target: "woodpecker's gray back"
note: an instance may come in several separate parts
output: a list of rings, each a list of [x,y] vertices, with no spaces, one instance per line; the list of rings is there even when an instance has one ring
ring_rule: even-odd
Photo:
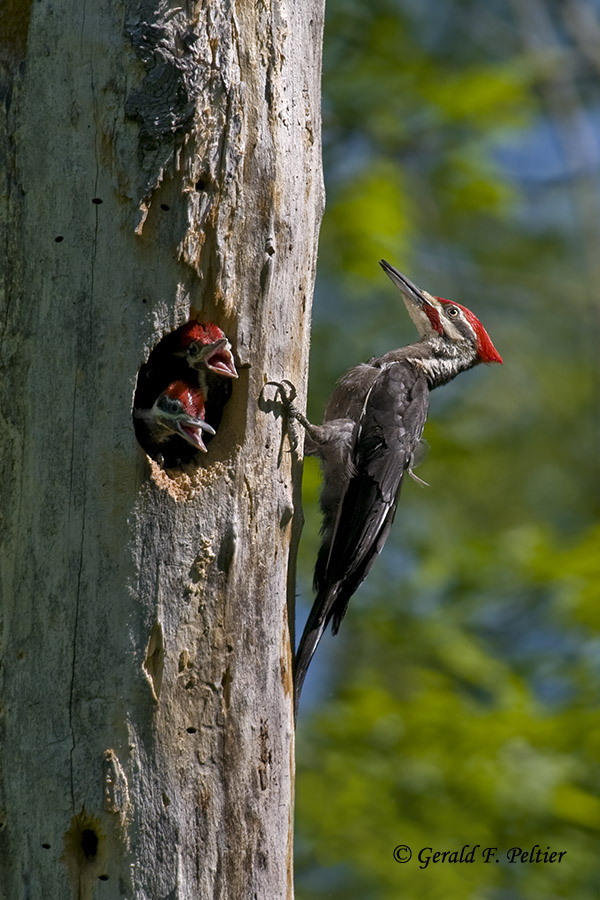
[[[420,441],[427,415],[429,391],[426,376],[410,362],[403,358],[396,362],[378,365],[379,359],[352,369],[342,377],[328,404],[325,417],[336,417],[328,424],[356,419],[348,449],[350,465],[346,467],[347,477],[341,469],[337,489],[339,496],[334,522],[328,522],[325,517],[329,511],[324,508],[323,541],[315,569],[315,587],[317,595],[299,645],[296,661],[296,690],[298,695],[312,655],[328,622],[333,619],[333,632],[337,632],[351,597],[370,570],[386,540],[393,520],[404,473],[411,463],[415,449]],[[317,455],[324,456],[317,447]]]

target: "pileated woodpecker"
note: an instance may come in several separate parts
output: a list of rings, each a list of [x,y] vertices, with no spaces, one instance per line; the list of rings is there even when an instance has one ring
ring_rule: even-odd
[[[220,425],[224,407],[231,394],[231,379],[237,379],[238,375],[228,339],[220,328],[213,323],[203,324],[191,320],[178,330],[180,335],[179,339],[184,351],[185,362],[197,373],[198,382],[204,396],[206,405],[206,419],[216,428]]]
[[[430,391],[479,363],[503,362],[484,328],[472,312],[460,304],[434,297],[418,288],[385,260],[379,261],[384,271],[399,289],[408,312],[419,333],[419,341],[352,368],[339,379],[325,409],[322,426],[313,425],[290,404],[293,396],[281,391],[290,415],[301,423],[308,434],[305,453],[318,456],[324,477],[320,502],[322,513],[322,543],[314,571],[315,600],[297,650],[295,665],[295,702],[297,706],[307,669],[326,626],[332,620],[332,633],[337,633],[352,595],[367,575],[383,547],[392,524],[405,471],[410,472],[426,421]]]
[[[133,417],[137,439],[149,455],[168,467],[190,462],[199,450],[207,451],[199,431],[194,432],[200,441],[191,440],[186,428],[186,420],[181,418],[174,404],[177,399],[183,406],[183,413],[203,423],[200,428],[210,440],[220,423],[224,407],[231,393],[231,379],[238,377],[229,341],[222,330],[215,324],[191,320],[163,338],[150,354],[148,360],[140,369],[134,401]]]
[[[191,320],[173,332],[173,337],[177,336],[178,341],[181,346],[188,364],[197,371],[201,386],[207,393],[210,387],[206,385],[210,374],[227,378],[237,378],[238,376],[229,341],[222,330],[212,322],[205,324]]]
[[[205,421],[205,409],[203,393],[198,386],[182,380],[177,380],[168,385],[159,395],[150,408],[134,407],[134,422],[138,439],[148,454],[154,459],[158,459],[168,468],[190,461],[197,451],[207,452],[203,439],[203,434],[215,435],[215,429]]]

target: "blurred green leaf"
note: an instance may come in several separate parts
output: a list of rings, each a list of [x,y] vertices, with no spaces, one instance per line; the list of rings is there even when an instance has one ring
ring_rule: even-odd
[[[351,365],[414,339],[414,329],[376,264],[383,255],[429,292],[466,303],[482,321],[505,360],[503,367],[476,368],[433,394],[425,436],[432,450],[417,472],[431,487],[406,482],[389,542],[366,582],[353,599],[338,637],[324,639],[308,674],[297,731],[297,897],[301,900],[421,900],[596,900],[600,875],[598,860],[600,725],[600,441],[596,413],[600,385],[596,307],[600,208],[600,141],[593,101],[600,75],[577,41],[560,3],[537,4],[538,27],[529,33],[514,4],[393,0],[328,0],[324,64],[324,147],[328,204],[323,226],[311,356],[310,415],[318,419],[336,377]],[[309,586],[319,541],[318,478],[315,460],[305,461],[305,527],[299,556],[303,607],[312,601]],[[400,865],[392,851],[400,843],[449,851],[473,844],[499,848],[500,863]],[[508,863],[505,851],[536,846],[567,852],[560,863]]]

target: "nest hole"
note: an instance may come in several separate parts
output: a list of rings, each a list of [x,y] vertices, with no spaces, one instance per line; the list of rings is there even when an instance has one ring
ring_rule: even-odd
[[[216,324],[191,319],[182,326],[164,336],[154,348],[138,372],[133,408],[133,421],[136,437],[142,449],[165,469],[179,468],[209,459],[210,445],[221,422],[225,407],[231,395],[237,372],[231,345],[226,335]]]

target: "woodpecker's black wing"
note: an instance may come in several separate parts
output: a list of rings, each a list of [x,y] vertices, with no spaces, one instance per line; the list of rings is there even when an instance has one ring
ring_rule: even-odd
[[[357,427],[353,451],[354,472],[341,499],[331,540],[321,548],[320,557],[315,573],[316,598],[300,642],[296,659],[296,696],[297,700],[311,658],[327,624],[333,617],[333,632],[337,632],[351,597],[370,570],[386,540],[393,520],[404,473],[411,463],[412,455],[421,437],[427,414],[429,389],[425,375],[409,362],[405,360],[383,368],[367,395]]]

